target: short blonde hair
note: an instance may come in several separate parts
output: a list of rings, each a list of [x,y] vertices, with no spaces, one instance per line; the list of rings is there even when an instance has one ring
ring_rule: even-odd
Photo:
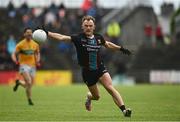
[[[85,20],[89,20],[87,21],[92,20],[95,24],[95,18],[89,15],[87,15],[82,18],[82,24]]]

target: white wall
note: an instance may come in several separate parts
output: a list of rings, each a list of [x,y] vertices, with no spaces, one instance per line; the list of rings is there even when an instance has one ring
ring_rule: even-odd
[[[180,83],[180,71],[166,70],[152,70],[154,71],[150,71],[150,82],[153,83]]]

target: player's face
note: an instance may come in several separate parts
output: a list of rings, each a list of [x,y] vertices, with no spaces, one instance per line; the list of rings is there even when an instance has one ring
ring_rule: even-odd
[[[95,25],[93,21],[94,20],[85,20],[82,24],[82,28],[84,32],[87,36],[92,36],[95,29]]]
[[[31,29],[27,29],[24,34],[24,37],[28,40],[32,39],[32,30]]]

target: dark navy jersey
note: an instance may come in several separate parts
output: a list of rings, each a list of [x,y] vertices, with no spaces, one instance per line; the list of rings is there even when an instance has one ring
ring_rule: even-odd
[[[91,70],[97,70],[100,66],[101,64],[102,66],[102,61],[101,57],[99,53],[100,53],[100,50],[101,46],[105,44],[105,41],[103,37],[99,34],[94,34],[94,37],[92,39],[85,37],[87,36],[83,33],[79,33],[81,34],[73,35],[72,34],[71,39],[74,44],[76,48],[78,61],[79,65],[83,67],[84,68]]]

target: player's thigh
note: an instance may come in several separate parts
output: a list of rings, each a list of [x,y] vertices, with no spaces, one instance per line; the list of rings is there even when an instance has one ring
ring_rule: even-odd
[[[99,78],[100,82],[106,89],[112,86],[112,80],[110,74],[107,72],[105,73]]]
[[[99,97],[100,95],[99,94],[99,90],[96,84],[95,85],[89,86],[88,87],[89,90],[94,97]]]
[[[31,79],[29,71],[30,73],[30,67],[27,65],[20,65],[19,72],[21,75],[21,77],[22,75],[24,79],[26,83],[32,82],[31,81]]]

